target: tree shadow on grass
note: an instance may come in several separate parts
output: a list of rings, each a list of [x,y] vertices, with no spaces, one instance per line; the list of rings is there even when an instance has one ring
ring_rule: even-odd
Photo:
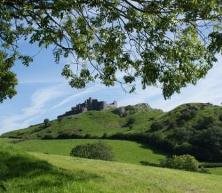
[[[102,178],[97,175],[88,173],[80,171],[71,173],[70,171],[65,170],[57,168],[48,163],[49,162],[39,160],[27,155],[17,154],[11,154],[7,152],[0,152],[0,192],[13,192],[18,193],[27,192],[25,193],[32,192],[49,192],[53,189],[57,192],[62,191],[64,187],[71,183],[82,181],[87,181],[91,179]]]

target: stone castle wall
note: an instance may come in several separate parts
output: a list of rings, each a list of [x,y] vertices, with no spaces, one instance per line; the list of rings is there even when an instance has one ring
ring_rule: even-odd
[[[96,110],[98,111],[103,110],[109,108],[115,108],[117,107],[117,103],[116,101],[112,101],[114,102],[109,104],[104,101],[99,101],[96,99],[92,99],[91,97],[88,99],[83,103],[78,104],[74,107],[70,108],[72,109],[64,114],[57,117],[60,118],[68,116],[77,114],[91,110]]]

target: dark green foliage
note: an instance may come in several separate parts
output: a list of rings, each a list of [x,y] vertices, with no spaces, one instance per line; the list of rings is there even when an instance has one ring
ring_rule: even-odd
[[[195,116],[198,109],[194,106],[188,106],[187,104],[187,108],[184,109],[180,111],[180,114],[177,118],[177,122],[180,124],[181,121],[186,121],[191,119]]]
[[[11,71],[12,66],[13,68],[13,63],[15,59],[15,57],[11,56],[7,56],[7,54],[0,50],[0,104],[4,99],[9,98],[11,98],[16,94],[15,87],[17,84],[16,74],[15,73]],[[1,36],[0,38],[1,40]]]
[[[220,127],[212,127],[214,128],[209,128],[204,130],[193,136],[191,142],[193,146],[193,151],[196,156],[202,160],[205,160],[213,162],[215,161],[220,162],[222,161],[222,128]]]
[[[160,119],[155,121],[151,126],[151,130],[147,130],[148,137],[148,141],[156,147],[170,154],[189,154],[194,155],[197,159],[202,161],[221,162],[222,160],[222,141],[222,122],[217,118],[218,114],[222,114],[222,108],[218,106],[214,106],[210,104],[201,104],[197,103],[195,104],[188,104],[182,105],[161,117]]]
[[[101,142],[96,143],[90,144],[79,145],[72,149],[72,151],[70,153],[71,156],[75,156],[84,158],[93,159],[110,160],[114,159],[113,158],[113,154],[110,146]]]
[[[200,130],[209,128],[214,122],[214,118],[212,116],[209,116],[205,117],[201,117],[197,122],[196,126],[195,127]]]
[[[105,132],[102,136],[103,140],[104,139],[108,138],[108,134],[106,133]]]
[[[72,71],[71,62],[64,67],[62,74],[68,80],[71,87],[82,88],[89,83],[98,79],[106,86],[113,86],[117,81],[129,86],[129,92],[133,92],[136,88],[134,83],[139,80],[143,89],[151,85],[160,85],[165,98],[170,97],[174,93],[189,84],[194,84],[208,72],[216,61],[216,54],[221,53],[222,44],[221,25],[221,1],[209,0],[183,1],[179,0],[156,1],[154,0],[138,2],[132,2],[128,0],[110,1],[106,0],[102,1],[95,0],[87,1],[83,0],[73,1],[62,0],[50,1],[18,1],[4,0],[0,5],[0,24],[1,28],[0,45],[0,53],[4,53],[3,63],[8,59],[12,60],[12,66],[19,59],[26,67],[32,62],[31,58],[19,52],[19,40],[45,48],[53,47],[52,51],[56,62],[59,63],[68,57],[75,61],[79,67],[77,71]],[[16,76],[9,68],[4,72],[3,79],[0,83],[0,101],[15,94]],[[120,70],[124,75],[118,79],[117,74]]]
[[[219,116],[219,120],[222,121],[222,114],[220,115]]]
[[[158,122],[153,122],[150,127],[150,131],[154,131],[159,130],[162,128],[162,123]]]
[[[127,120],[126,125],[125,123],[124,127],[129,127],[131,129],[133,125],[135,122],[135,118],[131,117],[130,116]]]
[[[199,171],[199,162],[193,156],[189,155],[183,155],[177,156],[175,155],[169,158],[166,158],[166,160],[162,161],[161,166],[164,167],[178,169],[190,171]]]
[[[50,120],[48,119],[44,119],[44,127],[46,128],[50,126]]]
[[[211,168],[222,167],[222,163],[201,163],[201,166],[207,168]]]

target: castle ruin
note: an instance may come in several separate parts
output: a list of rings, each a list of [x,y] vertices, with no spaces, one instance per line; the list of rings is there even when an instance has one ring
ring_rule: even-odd
[[[104,101],[99,101],[96,99],[92,99],[91,97],[89,98],[83,103],[78,104],[74,107],[70,108],[72,109],[64,114],[57,117],[60,118],[68,116],[77,114],[88,111],[92,110],[96,110],[98,111],[103,110],[109,108],[115,108],[117,107],[117,103],[118,102],[114,101],[113,102],[109,104]]]

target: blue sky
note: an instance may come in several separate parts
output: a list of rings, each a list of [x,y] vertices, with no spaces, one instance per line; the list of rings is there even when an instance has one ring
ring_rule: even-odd
[[[106,87],[98,83],[87,86],[87,88],[79,90],[73,89],[69,86],[67,82],[61,75],[62,65],[60,64],[55,64],[51,52],[44,49],[38,50],[35,46],[21,45],[21,48],[30,55],[36,55],[33,62],[29,68],[25,67],[18,62],[13,70],[17,73],[19,82],[17,89],[18,94],[10,100],[6,100],[4,103],[0,104],[0,133],[2,133],[13,130],[23,128],[36,123],[42,122],[46,118],[53,119],[68,110],[76,104],[83,101],[90,96],[96,98],[110,102],[116,100],[119,106],[130,104],[143,103],[148,103],[154,108],[160,108],[166,111],[170,110],[181,104],[191,102],[208,102],[220,105],[222,101],[222,57],[220,56],[218,61],[213,68],[204,79],[200,80],[196,86],[191,85],[181,90],[181,93],[173,95],[170,99],[164,100],[159,88],[150,87],[143,91],[139,85],[136,92],[132,94],[125,93],[119,85],[112,87]]]

